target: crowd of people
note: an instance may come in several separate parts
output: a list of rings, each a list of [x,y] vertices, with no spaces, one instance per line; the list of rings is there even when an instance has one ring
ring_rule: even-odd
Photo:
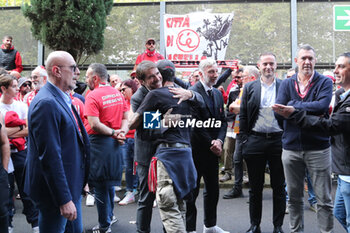
[[[11,36],[5,36],[0,55],[0,149],[1,153],[0,194],[0,232],[13,232],[15,182],[23,205],[23,211],[34,232],[51,233],[83,233],[82,211],[81,204],[85,194],[87,206],[97,205],[98,225],[92,228],[92,232],[111,232],[111,227],[117,220],[113,212],[115,203],[126,205],[137,201],[136,232],[151,232],[151,218],[154,205],[158,205],[164,232],[196,232],[197,222],[196,200],[199,194],[201,180],[204,180],[203,201],[204,206],[203,233],[228,233],[217,225],[217,207],[219,199],[219,183],[234,178],[234,186],[222,197],[227,199],[243,197],[242,187],[244,182],[249,182],[249,209],[250,223],[248,233],[261,233],[262,197],[265,173],[268,168],[273,192],[273,233],[283,233],[284,214],[289,213],[289,232],[304,232],[303,205],[304,183],[307,178],[320,232],[333,232],[333,217],[339,221],[346,231],[350,233],[350,170],[348,157],[350,104],[350,53],[341,54],[336,63],[333,80],[315,71],[316,51],[309,45],[302,45],[298,49],[295,61],[297,68],[289,71],[284,81],[276,77],[277,57],[271,52],[260,53],[256,66],[236,66],[227,68],[220,76],[217,61],[209,59],[202,60],[187,82],[177,78],[174,64],[155,51],[156,43],[152,38],[146,40],[146,51],[139,55],[130,79],[123,80],[117,75],[109,75],[105,66],[98,63],[90,64],[85,74],[85,83],[89,90],[84,93],[76,86],[81,72],[74,59],[69,53],[62,51],[50,52],[44,66],[35,67],[29,78],[21,77],[22,67],[20,53],[13,48]],[[125,170],[126,191],[122,201],[116,195],[116,187],[120,189],[123,171]],[[332,172],[339,176],[335,200],[331,199]],[[152,113],[151,125],[156,127],[148,128],[144,121],[148,113]],[[223,176],[219,177],[219,164],[221,157],[224,163]],[[229,77],[233,79],[226,90],[221,86]]]

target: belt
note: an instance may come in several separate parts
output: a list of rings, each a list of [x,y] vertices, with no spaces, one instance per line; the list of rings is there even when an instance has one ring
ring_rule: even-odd
[[[264,133],[253,131],[252,130],[250,134],[253,135],[259,136],[269,139],[269,138],[280,137],[282,136],[282,132],[276,132],[268,133]]]
[[[180,143],[160,143],[158,146],[158,148],[189,148],[190,146],[186,144]]]

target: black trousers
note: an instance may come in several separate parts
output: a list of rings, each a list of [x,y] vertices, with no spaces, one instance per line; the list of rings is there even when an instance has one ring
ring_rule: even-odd
[[[4,169],[2,164],[0,162],[0,232],[8,232],[8,205],[9,197],[8,199],[9,193],[9,188],[8,175],[6,170]],[[1,155],[0,158],[1,160]]]
[[[271,187],[273,191],[273,222],[274,226],[282,226],[284,219],[286,204],[285,181],[283,167],[281,159],[282,148],[280,136],[276,136],[267,138],[265,136],[249,135],[248,140],[243,145],[243,156],[247,164],[250,187],[249,196],[249,205],[250,221],[252,225],[260,225],[262,213],[262,193],[264,185],[265,169],[267,164],[269,166],[270,172]]]
[[[207,227],[211,227],[216,225],[217,219],[217,206],[219,195],[218,167],[218,161],[219,157],[209,151],[198,150],[197,148],[192,148],[192,150],[194,161],[197,171],[197,187],[192,191],[190,196],[186,203],[187,210],[186,213],[186,231],[196,231],[196,225],[197,209],[195,203],[199,193],[200,185],[200,181],[203,176],[205,185],[203,193],[204,205],[204,225]]]
[[[26,217],[27,222],[31,224],[33,228],[34,227],[38,226],[38,219],[39,211],[35,204],[34,203],[26,193],[25,194],[23,190],[24,188],[24,184],[23,180],[26,155],[27,155],[27,149],[24,150],[16,153],[11,153],[11,157],[13,161],[15,171],[14,172],[15,178],[20,196],[23,204],[23,213]],[[10,225],[12,221],[12,217],[10,213]],[[14,188],[14,184],[10,184],[12,188],[13,186]],[[12,191],[11,190],[13,196],[13,189]],[[11,210],[8,211],[12,211],[12,208]]]

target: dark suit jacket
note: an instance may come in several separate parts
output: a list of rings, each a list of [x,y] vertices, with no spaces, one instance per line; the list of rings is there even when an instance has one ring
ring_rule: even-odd
[[[212,140],[220,139],[223,143],[226,135],[227,125],[225,116],[224,107],[224,103],[222,95],[220,91],[213,87],[214,107],[214,112],[210,107],[209,103],[210,103],[209,97],[206,92],[201,82],[197,82],[194,86],[189,89],[199,93],[203,97],[205,104],[205,109],[201,110],[200,119],[205,121],[210,118],[221,121],[221,128],[194,128],[192,134],[191,138],[192,148],[196,149],[201,148],[205,150],[209,150]]]
[[[261,97],[261,83],[260,79],[247,83],[244,87],[240,108],[239,121],[240,121],[239,126],[239,133],[240,137],[244,140],[244,138],[250,133],[256,122],[258,117],[260,107]],[[278,90],[282,80],[276,78],[276,98],[277,96]],[[278,123],[281,125],[281,122]]]
[[[29,134],[28,137],[28,152],[26,164],[26,170],[24,191],[40,206],[59,206],[71,201],[76,202],[80,197],[87,179],[89,160],[90,146],[87,134],[80,118],[74,108],[75,117],[58,91],[49,81],[39,92],[33,100],[29,108],[28,119]],[[78,122],[81,132],[76,125],[76,121]]]
[[[143,124],[139,124],[141,125],[136,129],[135,138],[135,161],[142,165],[147,166],[149,166],[151,158],[155,155],[156,148],[155,140],[150,140],[150,138],[155,136],[155,134],[160,130],[143,129]],[[148,93],[149,91],[145,86],[141,86],[132,96],[131,101],[131,107],[134,113],[135,112],[136,112],[145,97]]]

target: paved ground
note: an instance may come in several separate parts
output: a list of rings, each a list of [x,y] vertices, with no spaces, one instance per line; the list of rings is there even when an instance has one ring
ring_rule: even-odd
[[[229,190],[221,187],[220,194],[220,198],[218,208],[218,225],[232,233],[244,233],[249,228],[248,197],[248,188],[243,189],[245,197],[236,199],[225,200],[221,197]],[[125,206],[121,206],[117,205],[114,211],[115,215],[119,220],[112,228],[112,232],[127,233],[132,232],[136,232],[136,227],[135,223],[136,217],[136,203]],[[261,227],[263,233],[271,233],[273,229],[272,220],[272,192],[270,188],[265,188],[264,192],[263,209],[263,215]],[[17,213],[14,219],[14,233],[30,233],[32,228],[26,223],[25,216],[21,214],[22,208],[20,201],[16,200]],[[83,206],[83,222],[86,233],[91,233],[90,229],[97,224],[97,212],[96,207],[86,207],[84,199]],[[316,214],[309,209],[307,204],[304,211],[305,219],[305,233],[314,233],[319,232],[316,223]],[[152,223],[152,233],[163,233],[159,215],[158,208],[154,208]],[[202,193],[197,201],[198,211],[197,232],[202,232],[203,228],[203,216]],[[286,233],[289,232],[289,215],[286,215],[284,222],[283,228]],[[335,225],[334,232],[337,233],[346,232],[335,219]],[[120,197],[123,195],[123,191],[118,193]],[[307,199],[305,196],[305,203],[307,203]]]

